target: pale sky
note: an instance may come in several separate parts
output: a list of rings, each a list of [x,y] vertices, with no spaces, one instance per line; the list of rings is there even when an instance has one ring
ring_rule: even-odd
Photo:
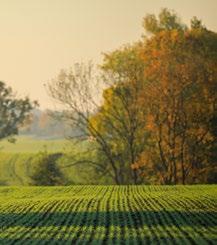
[[[203,20],[203,23],[211,30],[217,31],[217,0],[0,0],[0,29],[1,33],[0,46],[0,79],[9,85],[22,96],[27,95],[34,100],[38,100],[42,108],[52,108],[52,103],[47,95],[43,85],[58,74],[61,68],[68,68],[76,62],[93,60],[95,63],[99,63],[102,57],[102,52],[107,52],[118,48],[124,44],[133,42],[138,40],[143,32],[142,25],[141,27],[143,17],[148,13],[153,13],[158,14],[162,7],[166,7],[175,10],[187,25],[193,15]]]

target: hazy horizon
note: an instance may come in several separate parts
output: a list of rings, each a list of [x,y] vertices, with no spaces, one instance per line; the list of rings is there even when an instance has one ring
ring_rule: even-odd
[[[211,30],[217,31],[217,22],[215,21],[217,6],[217,1],[213,0],[202,1],[190,0],[156,0],[152,1],[136,0],[95,0],[89,1],[81,0],[77,1],[73,0],[18,0],[0,0],[0,26],[2,34],[1,41],[1,67],[0,80],[11,86],[21,96],[28,95],[33,100],[38,100],[42,109],[48,108],[52,108],[52,103],[47,95],[43,85],[58,74],[61,68],[68,68],[76,62],[92,60],[96,63],[100,62],[102,52],[108,52],[118,48],[123,45],[138,40],[143,32],[142,24],[142,20],[145,15],[149,13],[158,14],[160,10],[164,7],[175,10],[181,18],[187,25],[193,16],[197,16]]]

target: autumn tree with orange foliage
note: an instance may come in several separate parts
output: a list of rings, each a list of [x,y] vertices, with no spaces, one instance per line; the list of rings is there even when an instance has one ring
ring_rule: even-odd
[[[146,44],[144,49],[141,54],[145,65],[144,74],[147,81],[145,88],[141,93],[141,106],[147,105],[148,113],[146,129],[151,132],[152,149],[143,152],[136,166],[144,169],[144,176],[147,177],[150,169],[156,173],[156,179],[160,179],[160,183],[168,184],[189,183],[195,183],[206,180],[201,178],[206,178],[206,171],[214,168],[216,161],[212,165],[210,159],[213,152],[216,141],[216,137],[212,132],[212,123],[213,119],[216,114],[217,93],[217,82],[216,78],[217,64],[217,34],[208,30],[202,26],[200,21],[193,17],[191,28],[188,28],[182,24],[178,24],[175,14],[164,9],[159,16],[159,24],[156,18],[151,15],[147,16],[144,21],[145,25],[150,33],[152,30],[152,36],[146,40]],[[169,25],[164,25],[160,22],[167,20],[161,15],[163,14],[173,21],[168,21]]]

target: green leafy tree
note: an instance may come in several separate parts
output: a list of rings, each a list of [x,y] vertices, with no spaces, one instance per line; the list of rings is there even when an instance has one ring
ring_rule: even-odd
[[[25,119],[29,116],[31,111],[37,103],[35,102],[30,102],[29,98],[19,99],[21,98],[16,98],[16,97],[11,88],[6,86],[4,82],[0,82],[0,140],[4,138],[9,138],[9,140],[13,141],[12,135],[13,136],[17,134],[18,134],[19,127],[24,123]]]
[[[105,54],[102,69],[107,82],[110,86],[103,92],[103,102],[97,113],[90,118],[90,120],[106,140],[117,167],[119,181],[123,184],[130,183],[136,184],[141,183],[139,172],[137,169],[131,168],[131,166],[138,158],[147,143],[147,135],[144,131],[144,115],[143,117],[144,110],[141,111],[139,107],[139,94],[143,84],[144,76],[143,74],[144,66],[139,55],[142,43],[137,43],[135,44],[126,46],[109,54]]]

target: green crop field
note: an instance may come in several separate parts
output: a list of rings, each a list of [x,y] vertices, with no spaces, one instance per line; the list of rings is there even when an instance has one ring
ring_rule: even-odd
[[[213,185],[207,186],[196,186],[79,186],[57,187],[0,187],[0,244],[96,244],[217,244],[217,186]]]

